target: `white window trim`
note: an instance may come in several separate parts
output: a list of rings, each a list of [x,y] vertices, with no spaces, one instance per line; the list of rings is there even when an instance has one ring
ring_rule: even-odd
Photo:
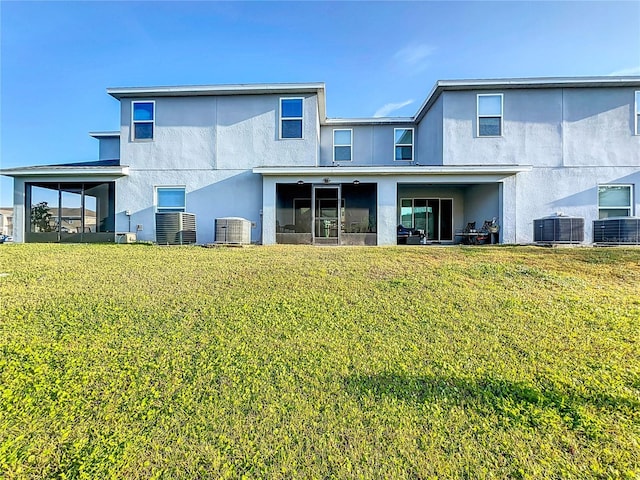
[[[394,142],[393,156],[394,162],[399,162],[404,163],[413,162],[415,157],[415,146],[414,148],[415,140],[415,133],[414,128],[394,128],[394,132],[393,136]],[[396,136],[396,132],[399,130],[410,130],[412,133],[412,144],[396,143]],[[398,146],[402,147],[411,146],[411,150],[412,154],[410,160],[396,160],[396,147],[400,147]]]
[[[333,162],[342,162],[353,161],[353,129],[333,129]],[[350,147],[350,160],[336,160],[335,155],[335,147],[344,147],[346,146]],[[350,144],[337,144],[335,141],[335,133],[342,131],[350,131]]]
[[[155,100],[135,100],[131,102],[131,137],[132,141],[139,142],[149,142],[154,141],[156,134],[155,120],[156,116],[156,104]],[[151,103],[153,106],[153,117],[151,121],[134,121],[134,105],[140,103]],[[152,123],[152,128],[153,134],[151,138],[139,139],[135,137],[135,123]]]
[[[184,200],[183,204],[184,204],[183,210],[178,210],[177,208],[173,211],[178,212],[187,212],[186,203],[186,185],[154,185],[154,208],[156,213],[170,213],[168,212],[158,212],[158,189],[164,189],[173,188],[175,189],[180,188],[184,190]],[[164,209],[171,207],[162,207]]]
[[[600,218],[600,210],[622,209],[626,209],[630,212],[628,216],[634,216],[634,184],[598,184],[596,192],[597,198],[596,197],[597,204],[598,218]],[[600,206],[599,195],[599,189],[602,187],[629,187],[630,191],[630,197],[628,205],[613,206]]]
[[[634,132],[635,135],[640,136],[640,90],[638,90],[634,92],[635,113],[634,118],[635,125]]]
[[[503,136],[504,130],[504,122],[503,118],[504,114],[504,94],[500,93],[486,93],[484,94],[477,94],[476,103],[476,134],[477,138],[499,138]],[[479,111],[479,105],[480,97],[488,97],[491,96],[500,96],[500,115],[481,115]],[[500,117],[500,135],[480,135],[480,118],[495,118]]]
[[[304,139],[304,97],[280,97],[279,102],[279,140],[300,140]],[[283,117],[282,112],[282,100],[301,100],[302,104],[302,116],[298,117]],[[301,120],[301,136],[297,138],[282,137],[283,127],[282,129],[283,120]]]

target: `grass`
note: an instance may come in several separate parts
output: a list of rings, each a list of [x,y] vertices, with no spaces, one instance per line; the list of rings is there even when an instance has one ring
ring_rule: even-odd
[[[0,477],[7,478],[584,478],[640,478],[640,249],[548,249],[519,247],[439,248],[352,248],[262,247],[247,249],[166,248],[132,245],[31,245],[1,245],[0,275]]]

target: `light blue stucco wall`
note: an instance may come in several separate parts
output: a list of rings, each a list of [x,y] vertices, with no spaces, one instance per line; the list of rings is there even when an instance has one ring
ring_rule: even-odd
[[[99,138],[99,160],[111,160],[120,158],[120,139],[117,137],[105,137],[103,138]]]
[[[352,129],[352,161],[335,162],[335,165],[356,166],[389,166],[393,165],[402,166],[411,165],[413,162],[403,161],[395,161],[395,155],[394,128],[414,128],[414,158],[418,143],[416,138],[418,128],[412,123],[392,125],[326,125],[321,127],[320,154],[320,166],[333,166],[333,129]]]
[[[417,163],[425,165],[442,165],[443,161],[443,112],[445,95],[441,95],[431,107],[419,124],[416,137],[418,147],[416,151],[416,155]]]
[[[640,184],[640,136],[634,135],[634,88],[570,88],[443,92],[444,101],[443,164],[448,165],[484,165],[507,164],[532,165],[532,171],[521,173],[506,181],[502,204],[505,242],[528,243],[533,241],[533,220],[560,212],[585,219],[585,243],[592,242],[592,221],[598,218],[597,188],[599,184],[635,184],[634,214],[640,214],[637,189]],[[497,138],[478,138],[476,132],[476,93],[500,93],[504,94],[503,135]]]
[[[116,229],[120,232],[129,231],[129,219],[125,213],[128,209],[131,214],[131,232],[137,232],[138,240],[155,241],[155,186],[184,186],[186,193],[186,211],[196,215],[197,242],[202,244],[214,242],[214,222],[216,218],[232,216],[246,218],[257,225],[252,230],[252,242],[260,239],[261,226],[260,217],[262,194],[261,176],[246,170],[232,170],[228,169],[195,172],[187,170],[143,171],[132,171],[129,176],[119,180],[116,189]]]
[[[232,216],[243,217],[255,223],[256,228],[252,229],[252,242],[261,240],[262,181],[260,176],[252,173],[251,168],[267,166],[317,166],[319,146],[317,97],[313,95],[301,95],[304,100],[303,139],[279,139],[279,95],[236,95],[232,96],[162,97],[155,99],[155,133],[153,141],[131,141],[131,100],[123,100],[121,110],[121,164],[130,166],[130,176],[119,181],[116,189],[117,231],[128,231],[130,219],[124,214],[128,209],[131,213],[131,230],[137,231],[139,240],[155,240],[155,186],[184,186],[186,191],[186,211],[196,215],[197,243],[209,243],[214,241],[214,218]]]
[[[135,169],[190,169],[194,170],[227,169],[248,169],[259,166],[313,166],[317,165],[318,139],[317,129],[318,115],[317,96],[305,95],[304,103],[303,139],[279,139],[279,95],[238,95],[233,96],[161,97],[147,100],[155,100],[155,132],[153,141],[133,141],[131,137],[131,101],[125,98],[121,102],[121,163]]]

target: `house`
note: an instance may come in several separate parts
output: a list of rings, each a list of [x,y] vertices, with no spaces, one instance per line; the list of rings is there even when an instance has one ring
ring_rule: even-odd
[[[5,236],[13,236],[13,208],[0,208],[0,235]]]
[[[640,183],[640,77],[592,77],[438,81],[413,117],[328,119],[325,113],[325,87],[323,83],[110,88],[106,92],[121,103],[119,131],[90,133],[99,143],[98,161],[5,169],[0,172],[14,178],[14,237],[16,241],[114,241],[116,233],[136,232],[138,240],[156,241],[156,213],[187,212],[195,215],[198,244],[215,241],[215,218],[242,217],[254,224],[251,240],[265,244],[288,243],[375,245],[396,245],[398,225],[421,231],[425,242],[459,243],[466,225],[496,218],[501,243],[529,243],[535,240],[534,221],[557,214],[584,219],[584,243],[594,242],[593,221],[610,217],[632,218],[639,209],[636,186]],[[75,232],[63,231],[61,218],[44,232],[35,206],[44,204],[57,216],[67,207],[79,211]]]

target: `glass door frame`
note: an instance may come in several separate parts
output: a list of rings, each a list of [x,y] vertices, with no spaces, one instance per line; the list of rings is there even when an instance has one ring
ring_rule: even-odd
[[[341,186],[340,184],[312,184],[312,197],[311,201],[312,207],[312,244],[337,245],[341,245],[342,218],[342,211],[343,207],[342,203]],[[319,190],[336,190],[336,217],[327,217],[326,220],[331,220],[335,218],[336,224],[336,235],[324,237],[316,234],[316,226],[318,220],[325,220],[325,217],[321,217],[317,212],[319,205],[317,202],[318,199],[316,193]],[[335,242],[329,242],[330,239],[335,239]],[[317,241],[321,239],[327,239],[324,241]]]
[[[427,228],[424,233],[428,238],[429,234],[434,232],[428,232],[429,217],[432,217],[435,228],[437,232],[437,238],[431,238],[427,241],[438,242],[446,241],[445,242],[453,241],[454,236],[451,230],[451,239],[442,240],[442,202],[447,201],[451,202],[451,225],[453,225],[453,197],[435,197],[419,196],[417,197],[404,197],[400,198],[399,224],[409,228],[416,228],[416,208],[415,204],[416,200],[425,201],[426,205],[425,220],[426,220]],[[404,201],[410,201],[412,206],[404,208],[411,208],[411,225],[404,225],[403,222],[403,216],[407,216],[407,214],[403,215],[402,210]],[[430,202],[437,202],[438,206],[437,213],[433,211],[429,212]]]

